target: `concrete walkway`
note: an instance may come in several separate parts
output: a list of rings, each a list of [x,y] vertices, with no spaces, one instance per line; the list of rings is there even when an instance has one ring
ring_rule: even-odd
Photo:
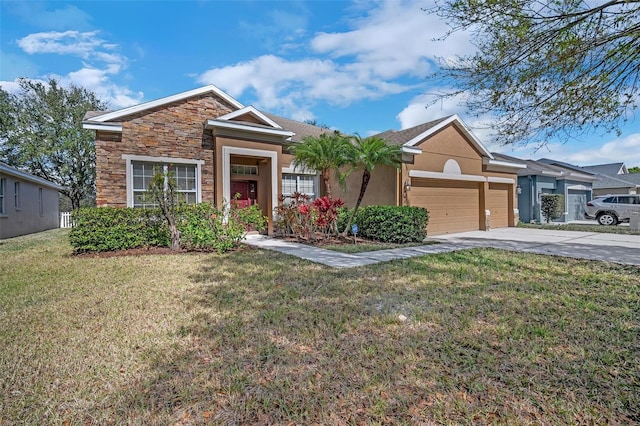
[[[441,243],[435,244],[354,254],[347,254],[297,243],[287,242],[260,235],[249,235],[244,242],[250,245],[291,255],[336,268],[349,268],[393,260],[480,247],[488,247],[505,250],[612,262],[640,266],[640,236],[620,234],[613,234],[567,231],[557,231],[526,228],[502,228],[489,231],[477,231],[431,237]]]
[[[446,243],[383,250],[353,254],[342,253],[298,243],[284,241],[261,235],[248,235],[243,242],[246,244],[294,256],[336,268],[347,268],[367,265],[394,260],[452,251],[466,249],[462,245]]]

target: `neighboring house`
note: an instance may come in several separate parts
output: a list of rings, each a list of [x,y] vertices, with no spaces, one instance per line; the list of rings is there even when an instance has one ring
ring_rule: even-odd
[[[96,170],[97,202],[98,206],[145,207],[144,195],[155,168],[172,168],[176,176],[179,189],[190,203],[205,201],[221,204],[237,194],[248,204],[258,204],[270,219],[269,234],[273,231],[272,216],[280,196],[300,191],[315,197],[323,195],[317,172],[292,167],[292,157],[287,151],[287,146],[307,136],[317,136],[330,130],[265,113],[245,105],[211,85],[112,112],[91,112],[86,114],[82,127],[96,131]],[[517,207],[515,198],[516,172],[521,165],[495,159],[456,115],[405,130],[385,132],[378,135],[403,146],[404,160],[401,170],[379,167],[374,170],[364,204],[416,205],[425,207],[430,211],[429,234],[437,234],[515,225],[517,221]],[[360,175],[354,173],[349,180],[347,193],[333,195],[342,197],[352,206],[360,187]]]
[[[0,239],[7,238],[38,232],[59,227],[59,186],[51,182],[18,170],[0,162]]]
[[[595,175],[597,179],[593,182],[593,196],[601,196],[611,194],[635,194],[640,193],[640,174],[629,174],[626,166],[622,163],[615,163],[587,166],[578,166],[549,159],[541,159],[540,161],[568,168],[579,171],[587,172]]]
[[[563,215],[559,218],[553,220],[557,222],[565,222],[584,219],[585,206],[588,201],[592,199],[593,183],[597,178],[595,175],[582,171],[578,168],[563,167],[555,164],[549,164],[541,160],[522,160],[502,154],[493,154],[496,158],[506,161],[523,162],[527,167],[518,171],[518,201],[520,220],[524,222],[533,222],[540,223],[545,221],[541,211],[541,195],[546,193],[553,194],[561,194],[564,198],[564,204]],[[554,162],[554,160],[545,159],[549,162]]]
[[[595,174],[609,175],[628,174],[628,170],[624,163],[613,163],[596,165],[588,166],[582,166],[581,169],[587,172]]]

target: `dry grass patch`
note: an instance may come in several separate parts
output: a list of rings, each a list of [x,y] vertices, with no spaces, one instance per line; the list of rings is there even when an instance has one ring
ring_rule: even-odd
[[[484,249],[443,254],[347,270],[335,270],[273,252],[250,249],[221,256],[216,254],[98,258],[72,258],[64,230],[4,241],[0,246],[0,312],[3,326],[0,332],[0,423],[175,424],[381,424],[400,423],[519,424],[632,423],[640,421],[640,367],[638,361],[640,326],[640,269],[602,263],[503,252]]]

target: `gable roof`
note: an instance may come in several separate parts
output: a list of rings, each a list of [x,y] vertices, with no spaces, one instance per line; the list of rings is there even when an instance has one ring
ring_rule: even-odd
[[[451,124],[455,125],[468,139],[475,148],[480,152],[483,157],[493,160],[493,155],[489,152],[475,135],[456,114],[440,119],[428,122],[406,129],[398,131],[390,130],[374,135],[383,138],[389,142],[395,144],[402,145],[405,152],[416,154],[420,152],[419,148],[414,148],[418,144],[436,133]]]
[[[247,115],[250,115],[264,124],[275,128],[282,129],[280,125],[258,110],[252,106],[248,106],[237,110],[218,117],[217,116],[217,120],[230,120]],[[241,121],[240,119],[235,121]]]
[[[226,101],[234,107],[238,109],[244,108],[243,104],[213,85],[208,85],[203,87],[183,92],[166,97],[125,108],[110,112],[106,112],[96,115],[89,117],[85,116],[85,120],[89,120],[93,122],[103,123],[109,121],[114,120],[143,111],[186,99],[191,97],[198,96],[203,94],[212,93],[218,96]]]
[[[600,165],[583,166],[582,169],[588,172],[599,174],[610,175],[627,174],[627,169],[623,162],[619,162],[620,163],[598,164]]]
[[[609,175],[599,174],[596,180],[593,185],[595,189],[616,188],[634,188],[640,185],[640,179],[635,183],[617,177],[618,175],[613,176]],[[625,174],[621,176],[626,176]]]
[[[33,183],[51,188],[60,191],[62,187],[52,182],[34,175],[21,171],[4,163],[0,162],[0,172],[4,174],[16,177]]]
[[[596,177],[593,174],[585,172],[579,169],[569,168],[541,161],[542,160],[521,160],[514,157],[503,154],[494,153],[495,158],[510,161],[518,161],[526,165],[525,169],[518,170],[518,176],[528,176],[537,175],[554,177],[557,179],[567,179],[583,181],[595,181]],[[550,162],[555,162],[555,160],[546,159]]]

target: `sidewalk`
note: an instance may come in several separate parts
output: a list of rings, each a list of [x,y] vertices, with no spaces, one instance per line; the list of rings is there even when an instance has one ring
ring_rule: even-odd
[[[422,256],[428,254],[448,252],[469,248],[458,244],[445,243],[375,251],[353,254],[342,253],[293,242],[287,242],[262,235],[248,235],[243,242],[249,245],[294,256],[335,268],[350,268],[394,260]]]

